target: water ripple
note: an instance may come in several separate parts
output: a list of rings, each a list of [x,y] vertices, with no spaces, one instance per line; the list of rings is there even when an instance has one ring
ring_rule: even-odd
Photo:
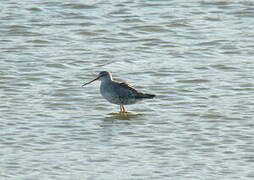
[[[43,1],[39,2],[19,1],[1,1],[2,16],[0,20],[1,26],[0,97],[0,131],[1,178],[6,179],[57,179],[120,179],[185,179],[226,179],[253,179],[253,92],[254,88],[253,79],[254,75],[253,54],[253,12],[254,4],[250,1],[167,1],[163,0],[153,1],[94,1],[88,0],[84,2],[78,1]],[[118,113],[120,107],[109,103],[100,96],[98,81],[86,87],[81,88],[82,83],[94,78],[103,70],[112,71],[114,79],[124,81],[143,91],[156,94],[156,98],[127,106],[128,113],[124,115]]]

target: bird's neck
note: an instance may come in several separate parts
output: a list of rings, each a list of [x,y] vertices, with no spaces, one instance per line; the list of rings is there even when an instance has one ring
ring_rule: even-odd
[[[107,78],[101,79],[101,83],[108,83],[112,82],[112,78],[108,77],[110,78]]]

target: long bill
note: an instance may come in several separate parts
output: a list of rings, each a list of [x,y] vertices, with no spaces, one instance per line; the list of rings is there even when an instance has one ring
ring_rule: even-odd
[[[98,77],[88,82],[83,84],[81,87],[82,87],[95,81],[99,79],[100,77],[99,75]]]

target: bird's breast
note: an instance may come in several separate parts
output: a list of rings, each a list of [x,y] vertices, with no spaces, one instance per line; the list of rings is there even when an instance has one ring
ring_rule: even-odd
[[[119,102],[119,98],[117,94],[112,87],[113,86],[111,86],[108,84],[105,85],[103,82],[100,87],[100,92],[103,97],[108,101],[114,104],[118,104]]]
[[[114,104],[119,104],[117,105],[126,104],[132,104],[136,102],[136,99],[131,96],[132,95],[122,89],[117,87],[116,85],[110,83],[103,83],[102,81],[100,88],[100,92],[103,97],[108,101]]]

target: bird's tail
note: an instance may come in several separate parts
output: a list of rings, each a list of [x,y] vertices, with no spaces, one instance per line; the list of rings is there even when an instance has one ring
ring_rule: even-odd
[[[156,95],[144,93],[139,93],[137,97],[138,98],[142,99],[145,98],[151,99],[155,97]]]

